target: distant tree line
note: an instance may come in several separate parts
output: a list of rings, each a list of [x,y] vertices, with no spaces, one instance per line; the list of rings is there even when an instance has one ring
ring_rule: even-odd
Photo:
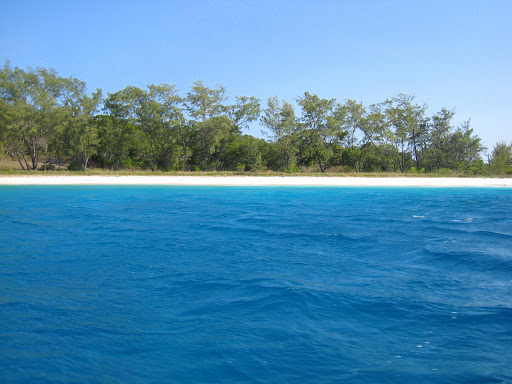
[[[366,106],[354,100],[338,102],[334,99],[323,99],[307,92],[297,98],[298,112],[292,103],[272,97],[263,108],[256,97],[236,96],[229,102],[224,86],[209,88],[200,81],[194,82],[187,94],[181,95],[173,84],[148,85],[145,89],[129,86],[103,98],[101,90],[88,93],[84,82],[77,79],[60,77],[53,69],[37,68],[24,70],[6,63],[0,72],[0,149],[26,170],[52,169],[66,163],[71,170],[85,170],[90,166],[115,170],[133,168],[169,171],[226,170],[299,172],[303,170],[366,172],[441,172],[448,170],[474,174],[489,172],[504,173],[512,171],[512,145],[498,143],[485,164],[481,157],[482,147],[480,138],[474,134],[468,121],[453,127],[454,112],[445,108],[429,117],[426,113],[427,105],[416,104],[414,96],[401,94],[377,104]],[[267,140],[242,133],[253,122],[259,122],[266,130]]]

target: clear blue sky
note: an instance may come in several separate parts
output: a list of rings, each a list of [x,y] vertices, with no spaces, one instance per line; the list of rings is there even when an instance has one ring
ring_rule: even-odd
[[[471,126],[489,148],[499,140],[512,141],[512,0],[418,1],[357,1],[353,0],[279,1],[256,0],[252,1],[170,1],[50,1],[0,0],[0,60],[8,59],[14,67],[54,67],[61,76],[73,76],[86,81],[89,89],[102,88],[105,94],[132,85],[143,87],[151,83],[175,83],[184,95],[194,80],[202,80],[207,86],[226,85],[230,95],[256,96],[264,101],[272,95],[291,101],[306,91],[342,101],[349,97],[371,105],[401,92],[415,94],[418,102],[430,104],[429,114],[445,107],[456,110],[455,124],[471,118]],[[252,127],[250,133],[259,135],[260,127]]]

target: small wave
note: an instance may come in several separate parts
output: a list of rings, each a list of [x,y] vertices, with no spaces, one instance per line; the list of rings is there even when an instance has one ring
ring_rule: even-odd
[[[512,258],[506,259],[495,257],[487,253],[471,251],[462,251],[437,249],[433,247],[427,247],[423,250],[427,256],[428,255],[424,262],[428,262],[432,266],[438,265],[439,269],[444,265],[456,266],[467,270],[485,272],[495,271],[496,272],[512,272]]]

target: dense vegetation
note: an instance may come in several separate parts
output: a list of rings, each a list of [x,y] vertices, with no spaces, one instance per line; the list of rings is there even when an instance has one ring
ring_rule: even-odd
[[[455,128],[452,123],[454,112],[445,108],[431,116],[426,115],[427,106],[416,104],[414,96],[401,94],[377,104],[366,106],[354,100],[339,102],[322,98],[308,92],[297,98],[298,113],[290,102],[270,97],[263,108],[255,97],[237,96],[229,103],[224,87],[207,88],[201,81],[195,81],[186,95],[180,95],[174,85],[150,85],[145,89],[129,86],[103,98],[101,90],[88,94],[85,82],[72,78],[62,78],[52,69],[39,68],[23,70],[6,63],[0,71],[0,149],[26,170],[53,169],[66,163],[69,170],[85,170],[89,167],[112,169],[145,169],[169,171],[259,171],[270,170],[286,172],[316,171],[375,172],[454,172],[471,174],[511,172],[512,146],[501,142],[495,146],[487,164],[481,159],[482,145],[467,121]],[[267,140],[254,137],[243,133],[250,123],[259,121],[266,130]]]

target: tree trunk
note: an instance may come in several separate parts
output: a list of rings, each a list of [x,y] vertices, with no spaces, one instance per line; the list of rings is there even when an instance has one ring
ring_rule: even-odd
[[[164,165],[165,171],[167,171],[169,167],[168,162],[169,164],[169,156],[166,151],[165,153],[164,151]]]
[[[226,143],[224,142],[221,147],[219,154],[216,161],[216,171],[220,171],[222,167],[222,165],[220,161],[223,151],[224,148]]]
[[[405,164],[404,144],[403,139],[402,138],[401,143],[401,159],[399,164],[401,173],[403,173],[404,172]]]
[[[420,168],[420,167],[417,150],[416,139],[416,135],[414,127],[413,129],[413,146],[414,154],[416,161],[416,169],[419,170]]]
[[[322,166],[321,156],[319,152],[318,148],[315,148],[315,153],[316,151],[318,161],[319,163],[320,169],[322,173],[325,172],[325,166],[326,165]]]
[[[87,153],[83,153],[83,162],[82,160],[83,166],[83,172],[86,172],[87,166],[88,161],[89,157]]]
[[[33,170],[37,170],[38,162],[38,144],[36,144],[33,140],[32,145],[31,157],[32,163],[32,168]]]
[[[36,170],[38,162],[37,149],[36,143],[32,140],[27,140],[24,135],[23,137],[23,141],[27,148],[31,158],[32,166],[29,166],[27,162],[27,170]]]
[[[19,163],[23,170],[27,170],[28,168],[28,164],[26,169],[22,162],[19,154],[18,150],[16,150],[16,156],[19,162]],[[26,163],[26,160],[25,161]]]
[[[152,154],[151,157],[150,163],[152,172],[155,172],[155,153],[154,146],[152,140],[149,139],[149,135],[147,135],[149,143],[150,143],[151,151]]]
[[[364,156],[363,146],[362,146],[360,151],[360,155],[358,160],[357,169],[358,167],[357,172],[360,173],[362,169],[363,158]]]
[[[180,134],[180,136],[182,144],[183,153],[186,167],[186,171],[190,171],[190,167],[189,165],[187,152],[186,147],[186,143],[184,138],[182,134]]]
[[[60,169],[61,161],[60,152],[58,149],[56,152],[56,157],[58,169]]]
[[[201,136],[201,156],[200,160],[201,166],[201,170],[204,171],[205,169],[205,143],[204,136]]]

